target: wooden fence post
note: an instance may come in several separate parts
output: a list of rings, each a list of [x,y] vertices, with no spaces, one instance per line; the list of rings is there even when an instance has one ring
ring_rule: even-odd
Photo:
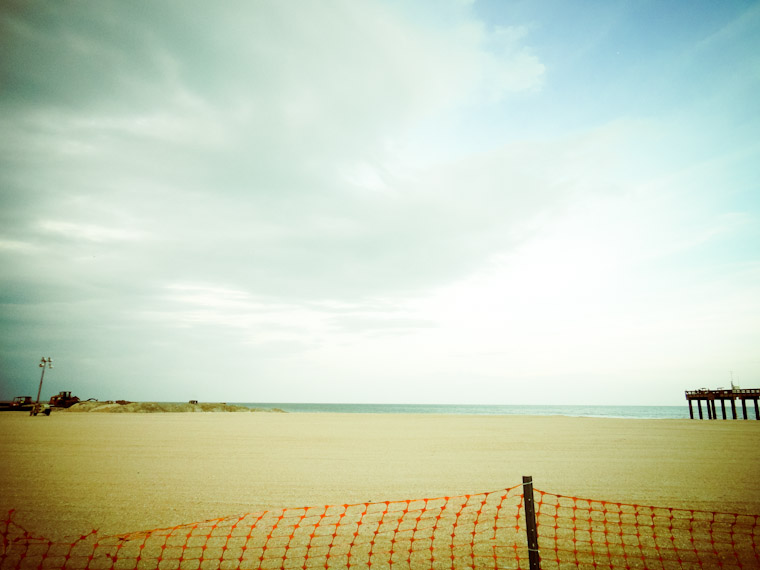
[[[529,566],[530,570],[540,570],[540,556],[538,546],[538,534],[535,514],[534,493],[532,476],[523,476],[523,494],[525,510],[526,528],[527,540],[529,555]]]

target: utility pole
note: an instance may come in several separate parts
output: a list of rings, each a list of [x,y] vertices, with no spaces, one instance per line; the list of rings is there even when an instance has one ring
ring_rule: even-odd
[[[41,392],[42,385],[44,377],[45,369],[48,368],[53,369],[52,362],[52,357],[42,357],[39,365],[42,369],[41,377],[37,396],[36,403],[39,404]]]

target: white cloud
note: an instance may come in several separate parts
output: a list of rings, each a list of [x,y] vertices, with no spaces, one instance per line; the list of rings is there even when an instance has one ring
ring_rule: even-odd
[[[134,230],[119,228],[107,227],[86,223],[80,223],[52,220],[40,220],[37,225],[42,231],[60,236],[65,238],[102,243],[126,241],[137,241],[145,238],[142,233]]]
[[[37,248],[31,243],[22,241],[14,240],[0,240],[0,249],[16,252],[26,252],[30,253],[34,252]]]

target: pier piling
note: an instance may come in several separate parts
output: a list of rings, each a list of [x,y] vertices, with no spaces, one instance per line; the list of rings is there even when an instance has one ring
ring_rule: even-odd
[[[685,394],[689,407],[690,418],[694,420],[694,414],[692,402],[696,402],[699,419],[703,419],[702,403],[704,399],[707,410],[707,416],[708,420],[718,419],[716,400],[720,401],[722,420],[727,420],[726,401],[730,401],[732,417],[735,421],[738,417],[736,406],[736,399],[741,401],[743,419],[749,419],[747,407],[747,400],[752,401],[756,420],[760,420],[760,388],[754,389],[744,389],[733,387],[729,389],[719,389],[713,390],[705,388],[694,390],[686,391]]]

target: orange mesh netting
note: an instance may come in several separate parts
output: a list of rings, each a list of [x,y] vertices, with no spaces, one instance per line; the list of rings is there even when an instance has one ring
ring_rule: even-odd
[[[739,568],[760,569],[760,535],[759,516],[632,505],[567,497],[535,490],[536,512],[541,568],[615,568],[656,569]]]
[[[275,569],[346,568],[390,569],[529,568],[522,486],[494,492],[441,498],[275,510],[117,536],[99,537],[96,531],[69,542],[55,542],[29,534],[12,520],[12,511],[1,525],[0,568],[143,569],[219,569],[250,568]],[[760,568],[758,516],[638,506],[566,497],[535,490],[535,502],[542,569],[581,568]]]

